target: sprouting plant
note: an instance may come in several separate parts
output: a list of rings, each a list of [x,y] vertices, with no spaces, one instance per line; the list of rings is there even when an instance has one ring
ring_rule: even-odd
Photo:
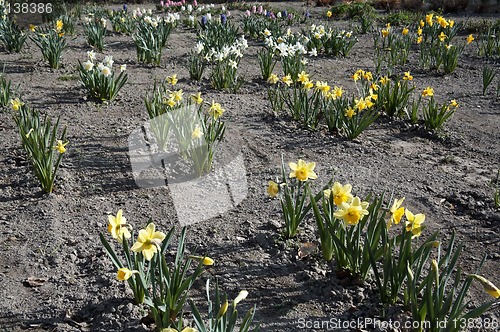
[[[20,29],[16,23],[7,19],[8,20],[0,20],[0,40],[8,52],[19,53],[21,49],[25,42],[28,36],[25,32]]]
[[[56,23],[55,28],[45,27],[46,28],[38,27],[34,28],[34,35],[29,37],[41,51],[44,58],[48,62],[50,67],[56,69],[60,67],[61,61],[62,51],[67,47],[66,41],[64,37],[63,27],[63,23],[60,19]]]
[[[273,71],[275,66],[277,62],[277,60],[274,56],[274,52],[271,48],[265,47],[264,46],[257,54],[259,60],[259,64],[261,71],[262,77],[264,80],[268,80]]]
[[[4,107],[8,105],[11,99],[11,92],[12,94],[11,85],[11,80],[7,81],[7,80],[4,74],[0,74],[0,107]]]
[[[221,294],[218,284],[216,283],[214,298],[212,300],[210,295],[209,280],[207,278],[206,287],[208,306],[208,324],[205,323],[194,301],[190,301],[191,309],[193,313],[194,321],[197,331],[204,332],[234,332],[232,331],[249,332],[254,318],[256,306],[252,307],[246,314],[240,324],[239,330],[236,326],[238,315],[237,304],[243,300],[248,296],[248,292],[244,290],[240,292],[236,298],[231,302],[228,301],[226,294]],[[258,331],[258,326],[257,325],[252,331]],[[183,327],[179,327],[179,331]]]
[[[137,29],[133,36],[134,41],[136,46],[138,61],[150,64],[159,65],[161,60],[162,51],[166,44],[168,38],[173,29],[176,27],[179,16],[177,15],[169,14],[165,17],[156,19],[149,16],[146,16],[138,22]]]
[[[68,143],[65,139],[66,131],[66,127],[59,136],[59,131],[60,117],[54,123],[46,116],[42,119],[39,112],[30,108],[18,99],[11,100],[13,112],[13,118],[18,128],[24,149],[32,163],[34,174],[38,178],[42,190],[48,193],[52,193],[57,172]]]
[[[482,83],[483,81],[482,90],[482,95],[485,96],[486,92],[487,89],[494,79],[496,75],[496,73],[495,69],[489,66],[485,65],[483,68],[482,75]]]
[[[453,100],[448,103],[444,103],[440,106],[434,98],[434,92],[432,88],[428,87],[422,91],[422,97],[426,98],[426,102],[423,106],[423,119],[426,129],[431,130],[439,130],[443,128],[444,123],[450,119],[453,115],[458,107],[458,103],[454,100]],[[427,97],[431,97],[428,100]]]
[[[123,211],[119,210],[116,216],[108,215],[108,230],[111,235],[122,247],[124,259],[118,256],[104,235],[100,233],[100,240],[106,252],[117,269],[117,280],[127,281],[134,294],[136,304],[144,303],[149,307],[158,331],[177,325],[182,319],[180,315],[187,300],[188,293],[195,280],[204,272],[204,267],[213,265],[214,261],[208,257],[186,255],[186,238],[187,228],[183,228],[178,243],[174,261],[167,258],[167,250],[174,234],[174,227],[166,234],[157,230],[155,225],[150,219],[145,229],[140,229],[137,236],[123,216]],[[133,243],[131,247],[129,241]]]
[[[478,280],[489,294],[496,298],[500,297],[500,290],[485,278],[479,275],[479,270],[484,262],[484,258],[480,264],[477,272],[462,279],[462,269],[457,265],[462,249],[462,244],[455,245],[455,234],[453,233],[445,252],[441,248],[441,244],[438,245],[437,259],[432,260],[427,274],[423,274],[427,264],[417,263],[418,271],[408,264],[408,275],[407,288],[405,293],[408,298],[409,307],[414,321],[421,322],[420,327],[417,331],[429,331],[434,332],[463,330],[464,323],[480,316],[495,304],[495,300],[483,304],[478,307],[470,309],[470,303],[466,302],[468,291],[473,280]],[[418,260],[427,260],[424,254]]]
[[[106,19],[103,17],[100,18],[96,17],[88,17],[84,25],[86,37],[87,37],[87,41],[89,45],[96,48],[97,50],[102,51],[104,47],[104,38],[106,34]]]

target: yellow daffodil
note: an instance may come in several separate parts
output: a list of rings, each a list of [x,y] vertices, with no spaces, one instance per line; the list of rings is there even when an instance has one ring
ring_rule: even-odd
[[[473,43],[471,42],[475,40],[475,39],[471,33],[467,38],[467,44]]]
[[[352,75],[352,79],[356,82],[360,79],[360,74],[357,72],[356,72]]]
[[[360,221],[362,217],[369,214],[367,210],[369,203],[367,202],[362,202],[359,197],[354,197],[351,203],[345,202],[342,203],[334,214],[335,218],[343,220],[346,225],[356,225]]]
[[[333,94],[335,98],[341,98],[343,94],[344,91],[343,91],[342,87],[340,87],[334,86],[333,90]]]
[[[363,72],[363,77],[365,80],[372,81],[373,79],[372,73],[369,71],[365,71],[367,72]]]
[[[310,80],[306,80],[308,81],[303,82],[303,85],[304,89],[308,91],[314,87],[314,85]]]
[[[290,86],[293,82],[293,81],[290,75],[287,75],[282,78],[283,83],[284,83],[288,86]]]
[[[356,114],[356,112],[352,107],[348,107],[345,111],[344,115],[350,119]]]
[[[249,292],[245,290],[241,290],[238,295],[233,301],[233,307],[234,307],[240,302],[246,298],[248,296]]]
[[[140,272],[136,270],[131,270],[127,268],[123,267],[123,268],[118,269],[117,274],[117,280],[124,281],[128,280],[133,274],[138,273]]]
[[[165,99],[164,102],[166,104],[170,107],[174,107],[176,104],[175,100],[172,98],[167,98],[169,99]]]
[[[368,108],[368,106],[365,101],[365,99],[361,99],[363,98],[359,99],[355,99],[354,102],[355,103],[354,108],[358,110],[359,111],[361,111]]]
[[[454,108],[458,107],[458,104],[456,100],[451,100],[449,104],[450,107],[456,107]]]
[[[425,220],[425,215],[423,214],[418,214],[414,215],[412,212],[407,209],[405,211],[406,220],[407,218],[406,225],[406,229],[408,232],[412,231],[412,238],[417,237],[421,235],[422,225],[422,224]]]
[[[56,30],[59,34],[62,31],[63,27],[63,21],[61,20],[57,20],[56,23]]]
[[[267,190],[267,194],[272,198],[276,197],[279,192],[279,186],[276,182],[272,181],[269,181],[268,184]]]
[[[330,89],[330,87],[327,82],[319,81],[317,81],[316,84],[316,89],[317,91],[321,91],[324,96],[326,96],[328,93]]]
[[[403,215],[404,215],[405,208],[401,206],[405,198],[404,196],[403,198],[394,200],[393,204],[390,209],[391,216],[387,226],[387,229],[391,227],[393,223],[395,224],[399,224]]]
[[[431,13],[432,14],[427,14],[425,18],[426,19],[426,23],[430,26],[432,27],[433,23],[433,14]]]
[[[154,223],[149,223],[145,229],[140,229],[137,240],[132,247],[131,250],[135,252],[141,252],[145,259],[149,261],[153,258],[154,254],[158,253],[158,248],[166,236],[165,234],[161,232],[155,231],[155,227]]]
[[[329,18],[331,18],[333,14],[331,11],[327,11],[326,16]]]
[[[389,83],[390,81],[390,79],[386,76],[383,77],[379,79],[381,80],[379,80],[382,85],[385,85]]]
[[[419,25],[420,28],[423,28],[425,26],[425,22],[422,20],[420,20]]]
[[[191,99],[198,105],[199,105],[203,102],[203,98],[201,98],[201,92],[198,92],[198,93],[191,95]]]
[[[468,276],[474,278],[477,280],[481,283],[485,291],[493,297],[495,298],[499,298],[500,296],[500,289],[493,284],[492,282],[481,276],[474,274]]]
[[[403,81],[404,80],[412,81],[413,80],[413,76],[410,73],[410,71],[408,71],[404,73]]]
[[[37,27],[35,25],[31,24],[29,24],[29,29],[31,32],[35,32],[35,31]]]
[[[24,105],[24,101],[23,103],[19,98],[14,98],[16,99],[11,99],[10,102],[12,110],[17,111]]]
[[[382,37],[384,37],[384,38],[388,36],[389,34],[389,30],[387,29],[382,29],[381,32]]]
[[[183,90],[181,89],[173,92],[172,93],[172,98],[177,102],[181,101],[183,97]]]
[[[66,152],[66,148],[64,147],[70,142],[63,143],[62,140],[57,140],[57,145],[53,147],[53,149],[58,151],[61,155],[62,154]]]
[[[421,29],[423,28],[418,28],[417,30],[417,34],[418,36],[422,35],[423,30]]]
[[[214,260],[212,258],[208,257],[204,256],[206,257],[190,255],[189,257],[192,259],[196,260],[202,263],[202,265],[207,266],[211,266],[214,264]]]
[[[229,305],[227,299],[221,306],[217,315],[216,320],[218,320],[227,312],[228,306]]]
[[[267,82],[268,82],[272,84],[276,84],[279,80],[279,77],[275,74],[273,73],[268,77]]]
[[[438,36],[438,37],[441,42],[445,42],[444,41],[447,37],[446,33],[445,35],[444,32],[441,32]]]
[[[309,76],[305,71],[301,71],[303,72],[299,73],[297,80],[297,82],[299,82],[303,83],[309,81]]]
[[[292,170],[289,175],[290,178],[298,178],[296,179],[302,182],[306,181],[309,179],[316,179],[317,175],[314,171],[316,164],[317,163],[313,162],[308,163],[301,159],[299,159],[297,163],[291,162],[289,164],[290,169]]]
[[[433,88],[429,87],[428,87],[423,90],[422,95],[424,97],[428,97],[428,96],[430,97],[434,95],[434,91]]]
[[[178,331],[177,329],[171,328],[164,328],[159,331],[162,332],[199,332],[195,329],[190,327],[187,327],[182,330],[183,331]]]
[[[113,238],[117,239],[119,243],[122,243],[124,237],[128,240],[131,236],[127,226],[126,218],[122,216],[123,212],[120,208],[116,216],[108,215],[108,231],[112,236]]]
[[[420,35],[417,39],[417,44],[419,44],[423,41],[423,37],[421,36]]]
[[[445,28],[449,26],[449,24],[447,20],[441,16],[437,16],[436,19],[439,25],[443,28]]]
[[[454,25],[454,20],[450,20],[452,19],[448,20],[449,27],[452,28]]]
[[[221,106],[219,103],[215,103],[213,100],[208,112],[216,121],[220,116],[222,116],[225,111]]]
[[[378,91],[379,87],[379,85],[374,82],[370,85],[370,92],[377,91]]]
[[[343,185],[338,182],[334,182],[334,183],[331,189],[328,189],[324,190],[324,194],[328,199],[332,194],[334,204],[338,206],[345,202],[349,203],[353,200],[353,195],[351,194],[352,186],[351,184],[347,184]]]
[[[404,29],[403,27],[402,34],[403,36],[404,34],[404,36],[408,34],[409,33],[409,29],[405,27]]]
[[[198,125],[196,125],[195,128],[192,133],[192,139],[197,139],[201,138],[204,134],[201,130],[200,126]]]
[[[173,86],[177,84],[178,80],[178,79],[176,74],[171,75],[173,76],[168,76],[166,77],[166,81]]]
[[[364,98],[364,102],[366,106],[366,108],[370,108],[374,106],[374,103],[372,101],[373,95],[369,95]]]

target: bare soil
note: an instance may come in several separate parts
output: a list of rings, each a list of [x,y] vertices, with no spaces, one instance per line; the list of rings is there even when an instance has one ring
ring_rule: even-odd
[[[317,188],[331,179],[351,183],[359,196],[387,191],[406,197],[405,204],[412,211],[427,214],[425,235],[439,229],[441,239],[447,241],[453,231],[464,248],[460,265],[466,273],[473,273],[485,253],[487,258],[482,271],[495,285],[500,285],[499,260],[499,243],[500,210],[494,208],[492,182],[500,165],[500,102],[491,90],[484,98],[481,93],[482,69],[487,60],[477,56],[475,49],[468,48],[454,73],[446,76],[420,69],[414,53],[409,65],[397,71],[411,70],[418,89],[433,86],[438,100],[456,99],[460,106],[443,133],[437,135],[395,120],[381,118],[353,142],[329,135],[325,130],[310,132],[283,115],[273,116],[267,98],[266,83],[261,80],[256,54],[260,44],[250,40],[239,71],[246,82],[237,94],[223,93],[212,89],[207,78],[200,83],[191,82],[185,65],[186,55],[195,45],[196,35],[179,27],[171,34],[160,68],[137,63],[134,43],[131,37],[113,33],[107,34],[104,54],[112,55],[117,64],[126,63],[129,79],[117,99],[108,105],[89,100],[79,82],[76,67],[79,60],[84,61],[89,48],[79,25],[76,36],[68,38],[69,46],[63,57],[63,69],[50,70],[35,45],[29,40],[20,55],[0,51],[0,62],[5,65],[5,74],[21,91],[23,100],[52,117],[60,116],[67,129],[69,145],[58,175],[54,195],[42,195],[20,144],[19,134],[8,111],[0,113],[0,227],[0,331],[148,331],[154,327],[145,323],[146,308],[133,305],[129,287],[115,279],[116,272],[100,244],[99,233],[106,233],[107,216],[122,208],[128,221],[136,228],[142,228],[151,217],[162,231],[179,224],[168,186],[140,188],[133,179],[127,141],[130,133],[149,120],[143,100],[155,83],[174,73],[180,78],[178,85],[186,94],[201,91],[205,100],[221,102],[229,133],[236,135],[244,158],[248,187],[245,199],[234,209],[189,228],[188,247],[215,259],[216,264],[193,288],[192,297],[203,304],[205,278],[211,275],[232,298],[243,288],[249,291],[249,298],[240,304],[243,310],[257,304],[256,320],[264,331],[295,331],[300,329],[299,318],[326,322],[333,318],[344,321],[367,318],[404,320],[407,314],[397,307],[382,315],[375,287],[370,281],[363,285],[355,285],[338,277],[333,266],[325,263],[318,252],[300,259],[297,251],[304,242],[318,242],[314,221],[308,217],[297,240],[284,241],[280,238],[281,216],[279,202],[266,197],[267,182],[279,175],[282,155],[286,162],[300,158],[317,163]],[[362,35],[348,58],[311,58],[307,69],[316,79],[343,86],[349,92],[354,89],[351,76],[357,69],[374,70],[372,35]],[[471,307],[490,299],[476,283],[470,291]],[[41,287],[31,287],[26,281],[30,277],[43,278]],[[498,319],[498,307],[485,316]],[[313,16],[320,17],[324,9],[312,8]],[[498,61],[490,64],[498,70]],[[229,134],[226,143],[232,145]]]

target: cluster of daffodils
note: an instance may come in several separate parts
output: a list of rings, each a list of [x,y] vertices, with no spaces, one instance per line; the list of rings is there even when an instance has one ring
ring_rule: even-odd
[[[356,137],[378,117],[375,106],[378,97],[376,93],[378,86],[372,82],[373,78],[370,72],[358,70],[353,77],[356,81],[363,80],[363,86],[360,92],[363,97],[347,97],[342,87],[335,86],[331,87],[326,81],[317,81],[313,83],[305,71],[298,72],[296,80],[291,74],[285,75],[280,79],[276,74],[271,74],[268,79],[270,86],[268,94],[272,109],[276,113],[287,110],[293,118],[311,129],[317,129],[320,122],[324,121],[329,130],[351,139]]]
[[[317,56],[317,51],[314,49],[310,52],[307,51],[307,47],[299,41],[297,37],[291,33],[291,29],[288,29],[286,33],[282,36],[273,36],[269,30],[265,29],[262,33],[265,37],[265,45],[268,47],[273,49],[278,56],[283,57],[289,57],[306,55]],[[305,60],[304,63],[308,63]]]
[[[369,203],[356,196],[353,196],[351,192],[352,188],[350,184],[343,185],[336,181],[331,188],[323,191],[324,196],[328,200],[332,198],[337,210],[332,214],[336,218],[344,222],[345,227],[358,224],[363,217],[369,214],[368,209]]]
[[[455,24],[453,20],[448,20],[441,16],[435,16],[431,13],[426,15],[425,20],[420,20],[417,30],[417,44],[420,44],[419,62],[422,67],[432,69],[438,69],[442,67],[445,74],[453,72],[457,66],[459,57],[463,52],[465,46],[471,43],[475,39],[471,34],[462,41],[456,42],[455,37],[464,23]]]
[[[312,209],[312,214],[318,228],[322,254],[327,262],[335,260],[337,274],[362,282],[370,275],[378,288],[382,304],[395,304],[400,302],[411,312],[414,320],[426,321],[434,317],[448,318],[453,307],[466,307],[463,302],[472,279],[479,281],[487,293],[496,298],[500,298],[500,289],[480,274],[470,274],[464,282],[456,265],[461,246],[455,246],[453,233],[447,248],[441,250],[441,242],[437,240],[437,233],[421,240],[426,216],[422,213],[415,214],[403,206],[404,197],[392,199],[392,205],[387,206],[383,194],[375,197],[371,196],[370,202],[354,195],[351,184],[330,181],[325,189],[314,195],[308,185],[309,180],[317,179],[315,162],[300,160],[288,164],[290,171],[287,177],[284,165],[282,167],[282,183],[269,182],[267,192],[272,198],[279,195],[285,224],[284,237],[295,237],[298,233],[298,226]],[[460,317],[479,317],[498,301],[491,301],[468,312],[459,312]],[[440,281],[450,277],[453,273],[456,282],[447,290],[449,283]],[[397,234],[392,235],[391,227],[399,224],[403,225]],[[456,297],[456,291],[464,296]],[[431,254],[438,247],[437,254]],[[430,261],[431,255],[437,258]]]
[[[88,60],[83,63],[82,64],[86,72],[99,71],[102,76],[107,77],[113,75],[112,69],[113,67],[114,61],[112,56],[105,56],[101,62],[99,62],[95,66],[95,62],[97,59],[97,54],[93,51],[88,51],[87,54]],[[126,70],[126,64],[119,65],[119,72],[121,73]]]
[[[96,19],[92,13],[87,16],[83,18],[84,25],[85,24],[91,24],[96,23],[102,26],[102,27],[106,27],[107,23],[107,22],[106,18],[102,17],[98,19]]]
[[[243,51],[248,48],[248,43],[244,36],[240,36],[232,45],[222,45],[222,47],[218,49],[217,47],[206,47],[204,42],[201,40],[197,43],[194,49],[195,53],[199,55],[203,54],[204,59],[209,62],[222,62],[228,60],[231,62],[231,66],[235,68],[237,67],[237,63],[243,56]]]
[[[100,237],[101,243],[117,270],[116,279],[127,282],[133,292],[137,304],[145,303],[150,309],[150,315],[154,320],[157,331],[180,331],[172,327],[182,326],[182,312],[185,306],[191,286],[206,270],[216,263],[213,259],[206,256],[186,255],[186,238],[187,228],[183,228],[180,236],[178,249],[174,260],[166,260],[166,251],[174,233],[174,227],[167,234],[157,230],[155,224],[150,220],[146,227],[139,230],[136,237],[131,226],[123,215],[123,211],[119,210],[117,214],[108,216],[108,232],[121,246],[124,254],[118,255],[102,233]],[[226,295],[220,298],[221,294],[217,288],[216,292],[215,307],[211,305],[209,297],[209,317],[218,321],[227,321],[234,326],[238,315],[236,305],[248,296],[248,292],[244,290],[239,293],[230,306]],[[191,306],[193,313],[196,329],[188,327],[183,329],[184,332],[203,331],[207,329],[195,304],[191,301]],[[253,318],[254,308],[248,312],[241,331],[247,332]],[[207,281],[207,294],[208,290],[209,281]],[[209,326],[214,326],[212,321]],[[215,311],[212,315],[212,307]],[[129,242],[134,243],[130,246]]]
[[[88,91],[90,97],[102,101],[109,101],[115,98],[118,93],[128,79],[128,75],[125,73],[126,69],[126,64],[119,65],[118,75],[116,78],[113,69],[114,60],[112,56],[105,56],[103,61],[96,63],[97,57],[95,51],[88,51],[87,56],[88,60],[82,63],[80,61],[78,68],[80,76],[81,82]]]
[[[138,8],[137,8],[132,11],[132,17],[135,19],[137,19],[147,15],[150,16],[154,13],[153,12],[152,9],[148,9],[142,8],[144,9]]]
[[[316,52],[323,52],[328,55],[337,56],[347,56],[352,48],[359,40],[354,36],[352,31],[348,31],[330,27],[326,27],[322,25],[317,25],[313,24],[308,31],[302,33],[301,36],[307,46],[308,50]]]

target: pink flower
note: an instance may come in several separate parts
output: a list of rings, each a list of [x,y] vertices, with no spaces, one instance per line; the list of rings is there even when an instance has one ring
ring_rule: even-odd
[[[263,10],[263,8],[261,4],[258,8],[258,13],[261,14],[262,14]]]
[[[196,7],[198,5],[196,0],[193,1],[193,6]]]
[[[164,2],[162,1],[160,1],[160,6],[163,7],[164,6]]]
[[[256,11],[256,7],[254,4],[251,9],[252,9],[252,13],[254,13],[255,15]]]
[[[246,10],[245,12],[245,16],[251,16],[251,14],[249,10]]]

